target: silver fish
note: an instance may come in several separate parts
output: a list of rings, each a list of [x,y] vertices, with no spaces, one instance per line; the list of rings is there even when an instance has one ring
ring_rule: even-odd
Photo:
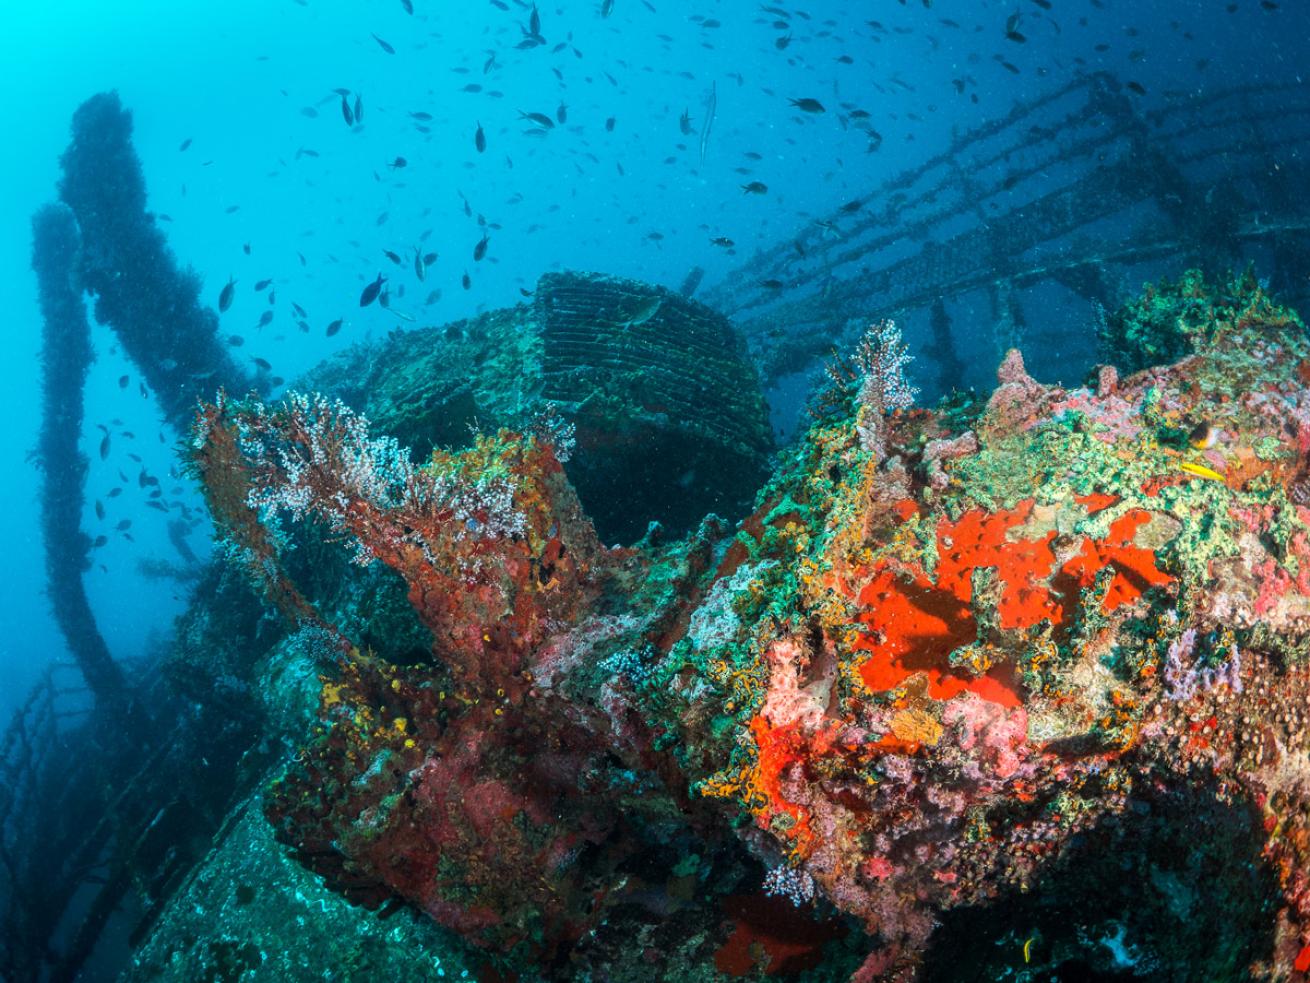
[[[701,131],[699,143],[699,157],[701,165],[705,163],[708,141],[715,116],[717,103],[716,88],[716,83],[712,83],[709,97],[707,101],[704,120]]]

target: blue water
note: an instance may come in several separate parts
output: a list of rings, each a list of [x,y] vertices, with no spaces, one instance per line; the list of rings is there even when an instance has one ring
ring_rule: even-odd
[[[0,714],[24,693],[42,666],[65,655],[44,595],[32,448],[37,426],[39,320],[29,262],[28,216],[51,198],[72,110],[95,92],[115,88],[131,112],[151,199],[179,259],[203,274],[210,303],[230,276],[239,284],[222,330],[246,338],[238,356],[266,358],[287,379],[340,348],[408,323],[378,306],[359,308],[359,289],[381,271],[395,275],[391,307],[429,325],[516,302],[544,270],[597,269],[677,287],[691,266],[703,266],[709,283],[746,257],[947,145],[952,133],[1004,115],[1012,105],[1081,73],[1102,69],[1143,86],[1143,109],[1173,95],[1241,84],[1300,82],[1310,51],[1310,12],[1302,2],[1221,1],[1052,0],[1051,4],[926,0],[791,5],[785,30],[757,3],[618,0],[603,19],[599,0],[541,4],[542,47],[516,49],[530,12],[519,3],[415,1],[411,16],[398,0],[263,0],[10,3],[0,37],[0,90],[5,93],[6,152],[0,158],[4,236],[0,240],[3,364],[0,501],[9,534],[0,606]],[[110,536],[86,578],[100,626],[115,656],[130,659],[166,642],[185,591],[137,573],[143,558],[177,559],[160,513],[145,508],[132,483],[113,501],[104,493],[138,471],[129,450],[170,489],[175,443],[105,327],[95,328],[97,361],[87,387],[86,448],[91,459],[85,530]],[[440,255],[422,286],[382,255],[387,248],[409,258],[418,244]],[[99,460],[97,424],[115,418],[136,435]],[[526,135],[519,110],[555,116],[562,101],[568,118],[543,137]],[[873,154],[866,133],[839,120],[841,104],[865,109],[883,141]],[[337,86],[361,95],[365,120],[352,131],[342,119]],[[702,166],[697,140],[711,86],[717,91],[717,114]],[[252,286],[266,277],[278,295],[271,326],[255,329],[268,300]],[[491,237],[485,261],[472,261],[481,214]],[[828,112],[802,115],[787,104],[799,97],[818,99]],[[1024,45],[1004,38],[1006,19],[1018,10]],[[292,301],[309,311],[309,334],[293,326]],[[190,542],[203,557],[208,533],[201,525]],[[767,195],[742,194],[749,180],[767,183]],[[736,241],[736,256],[709,241],[717,235]],[[479,122],[488,137],[485,154],[473,146]],[[323,329],[337,317],[347,322],[333,339]],[[104,522],[91,512],[96,498],[107,506]],[[131,542],[113,527],[131,519]],[[413,113],[432,114],[426,135]],[[694,133],[679,132],[684,110]]]

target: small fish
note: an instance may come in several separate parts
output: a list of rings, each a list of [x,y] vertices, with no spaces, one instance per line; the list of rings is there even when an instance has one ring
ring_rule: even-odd
[[[388,166],[394,169],[402,169],[406,167],[408,163],[407,159],[402,156],[397,156]]]
[[[361,307],[366,307],[373,303],[377,298],[381,290],[386,278],[379,273],[377,279],[365,287],[361,294],[359,303]]]
[[[416,276],[420,282],[424,280],[426,270],[423,255],[420,250],[416,248],[414,262],[414,268]]]
[[[354,104],[354,116],[356,125],[362,124],[363,118],[362,96],[360,94],[356,93]]]
[[[1222,482],[1226,480],[1224,475],[1206,466],[1189,462],[1180,462],[1179,467],[1184,471],[1199,477]]]
[[[401,257],[393,251],[389,250],[384,250],[384,255],[396,265],[401,265],[402,261]]]
[[[489,235],[484,235],[482,239],[475,245],[473,252],[473,258],[474,262],[479,262],[485,257],[489,241]]]
[[[343,319],[338,319],[333,321],[327,326],[326,333],[326,337],[332,337],[340,331],[343,323]]]
[[[341,95],[341,109],[343,117],[347,126],[353,127],[355,120],[354,114],[350,104],[345,94]]]
[[[229,281],[222,289],[219,296],[218,306],[220,314],[226,312],[232,305],[234,298],[235,279],[231,277]],[[249,251],[247,246],[247,252]]]
[[[401,4],[406,13],[411,15],[415,12],[411,0],[401,0]]]
[[[762,182],[757,181],[753,181],[741,187],[744,193],[749,194],[758,194],[762,195],[767,193],[768,189],[767,185]]]
[[[469,274],[466,270],[463,274],[461,282],[463,289],[468,290],[471,288],[472,282]]]
[[[188,138],[183,140],[179,147],[179,152],[185,152],[192,144],[192,138]]]
[[[605,128],[607,132],[611,132],[615,129],[616,121],[615,117],[608,117],[605,122]]]
[[[101,460],[107,459],[111,448],[111,439],[110,434],[106,432],[99,446],[99,456]]]
[[[1193,449],[1206,450],[1215,446],[1219,439],[1219,431],[1212,424],[1203,421],[1195,426],[1189,434],[1188,442]]]
[[[486,149],[486,138],[483,128],[479,121],[475,134],[475,147],[478,153],[483,153]]]
[[[651,320],[658,312],[662,305],[662,297],[653,297],[648,299],[636,308],[628,318],[619,325],[624,330],[645,324]]]
[[[824,106],[817,99],[809,98],[802,98],[796,99],[794,98],[789,100],[790,104],[804,112],[814,114],[820,114],[826,111]]]
[[[244,339],[242,335],[233,334],[228,336],[227,341],[231,347],[241,347],[244,343]]]
[[[717,83],[712,82],[710,91],[707,101],[698,143],[700,165],[704,165],[708,148],[709,139],[716,116],[717,104]]]
[[[781,290],[785,285],[782,281],[775,279],[767,279],[760,282],[760,286],[772,290]]]
[[[103,520],[105,517],[106,512],[103,503],[99,500],[95,500],[95,512],[98,519]]]
[[[260,370],[266,372],[271,371],[271,363],[261,357],[253,357],[253,361]]]
[[[733,240],[725,236],[716,236],[709,239],[710,243],[727,249],[733,248],[735,244]]]
[[[613,11],[615,0],[602,0],[599,13],[602,18],[608,18]]]
[[[529,120],[544,129],[549,129],[554,128],[555,124],[553,120],[545,114],[536,112],[524,112],[520,110],[519,113],[521,119]]]
[[[261,329],[269,325],[272,321],[274,317],[274,312],[270,310],[266,310],[261,315],[257,324],[257,329]]]
[[[261,292],[270,286],[272,280],[271,278],[262,280],[256,282],[254,288],[257,292]]]
[[[394,47],[386,41],[375,34],[370,34],[385,53],[392,55],[396,54]]]
[[[125,374],[119,377],[118,381],[118,385],[120,389],[125,389],[129,383],[130,380],[130,376]]]
[[[561,102],[556,111],[556,119],[558,123],[562,125],[567,122],[567,105]]]
[[[1135,81],[1130,81],[1126,83],[1126,87],[1132,92],[1140,96],[1144,96],[1146,93],[1146,89],[1139,83]]]

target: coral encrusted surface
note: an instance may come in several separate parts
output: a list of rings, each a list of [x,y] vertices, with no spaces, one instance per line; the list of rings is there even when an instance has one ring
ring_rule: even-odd
[[[413,907],[461,936],[488,960],[484,978],[686,979],[688,959],[708,978],[797,974],[811,978],[952,979],[967,964],[984,978],[1284,979],[1310,970],[1310,664],[1310,349],[1303,324],[1246,277],[1216,288],[1191,275],[1150,290],[1106,341],[1133,375],[1103,366],[1086,388],[1040,385],[1011,351],[989,397],[956,396],[935,409],[905,408],[899,336],[881,325],[836,379],[805,437],[781,455],[750,516],[734,529],[711,518],[685,539],[608,549],[597,536],[559,464],[558,434],[498,432],[419,464],[344,405],[306,394],[275,406],[226,398],[200,411],[195,460],[229,549],[285,613],[331,641],[320,671],[319,724],[265,799],[278,840],[337,892],[367,908]],[[305,537],[337,543],[356,563],[394,570],[431,642],[430,658],[399,665],[380,656],[299,590],[287,557]]]

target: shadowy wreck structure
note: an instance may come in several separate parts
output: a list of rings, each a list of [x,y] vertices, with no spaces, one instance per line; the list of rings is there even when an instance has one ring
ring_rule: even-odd
[[[896,318],[938,371],[933,392],[986,384],[986,367],[1012,347],[1022,347],[1034,370],[1044,377],[1078,378],[1097,358],[1094,325],[1148,281],[1194,267],[1216,276],[1251,261],[1268,274],[1270,288],[1298,308],[1310,299],[1310,207],[1302,190],[1310,179],[1310,94],[1304,86],[1253,86],[1171,96],[1163,107],[1149,111],[1114,77],[1096,72],[1021,105],[999,120],[957,136],[948,148],[759,253],[699,298],[731,316],[749,338],[768,386],[853,343],[869,317]],[[965,352],[979,367],[967,378],[951,352]],[[1089,328],[1070,331],[1069,319],[1039,313],[1066,309]]]
[[[84,381],[92,356],[85,296],[137,366],[179,436],[189,436],[198,401],[220,392],[256,399],[269,388],[268,373],[249,374],[234,362],[218,335],[218,316],[199,301],[200,279],[179,267],[149,212],[141,167],[131,146],[131,118],[113,94],[93,97],[76,112],[58,201],[34,216],[33,259],[44,315],[43,517],[50,596],[74,663],[53,667],[9,725],[0,749],[0,978],[73,980],[107,934],[115,947],[141,942],[228,812],[268,778],[268,771],[311,724],[290,707],[324,660],[306,659],[285,679],[256,681],[294,636],[301,656],[315,620],[308,604],[368,597],[357,613],[366,641],[388,658],[421,658],[425,648],[398,578],[364,576],[303,536],[302,555],[319,560],[318,580],[287,626],[269,621],[239,566],[220,560],[207,571],[171,654],[136,665],[114,660],[99,631],[82,582],[93,541],[81,530],[87,461],[81,450]],[[311,384],[370,414],[423,460],[434,448],[468,444],[476,431],[515,425],[566,440],[573,453],[569,471],[607,538],[623,541],[685,533],[713,511],[732,521],[745,514],[766,474],[772,445],[759,384],[740,337],[720,314],[661,288],[600,275],[552,274],[543,277],[533,302],[452,325],[392,335],[375,345],[356,347],[317,369]],[[431,935],[432,927],[414,921],[417,936]]]
[[[1241,207],[1189,225],[1197,196],[1168,171],[1144,191],[1132,161],[1168,136],[1180,172],[1220,164],[1184,111],[1140,118],[1108,79],[1095,75],[960,140],[960,172],[938,159],[836,223],[839,238],[809,231],[707,296],[742,320],[768,382],[835,343],[843,352],[801,438],[772,459],[756,371],[737,332],[713,309],[658,288],[590,273],[543,276],[531,302],[344,351],[273,400],[213,342],[214,322],[147,215],[126,114],[103,95],[77,113],[61,203],[37,216],[34,259],[47,318],[46,524],[71,550],[50,562],[53,585],[81,573],[80,390],[89,356],[80,293],[89,291],[181,430],[222,541],[167,654],[139,666],[110,661],[76,590],[55,607],[88,690],[52,668],[0,739],[0,977],[70,980],[94,957],[131,946],[127,981],[266,978],[705,979],[950,980],[963,959],[1009,976],[1303,979],[1310,970],[1310,802],[1301,764],[1310,750],[1310,345],[1303,322],[1254,278],[1187,274],[1102,317],[1096,341],[1112,362],[1076,389],[1036,382],[1013,343],[1035,344],[1018,298],[1041,281],[1107,304],[1119,288],[1100,275],[1114,252],[1090,234],[1097,220],[1184,201],[1154,247],[1163,256],[1238,257],[1230,241],[1269,243],[1280,283],[1300,247],[1295,207],[1274,233],[1256,235]],[[870,313],[922,312],[941,349],[942,388],[959,384],[952,324],[970,291],[995,303],[999,371],[989,396],[915,408],[901,331],[884,321],[843,342],[833,329]],[[1239,123],[1241,92],[1208,104]],[[793,288],[764,295],[752,283],[777,276]],[[1291,121],[1303,96],[1284,92]]]
[[[92,295],[97,319],[108,325],[141,372],[175,431],[186,434],[197,399],[218,386],[259,393],[267,384],[238,368],[217,336],[218,317],[199,303],[199,277],[179,268],[146,204],[143,175],[131,143],[131,119],[114,94],[93,97],[74,114],[71,145],[61,160],[60,201],[41,209],[33,219],[33,262],[44,320],[42,369],[43,419],[38,446],[42,478],[41,505],[48,585],[54,617],[67,642],[77,673],[58,666],[48,674],[8,726],[0,746],[0,955],[0,977],[14,981],[75,979],[113,914],[127,909],[144,929],[195,857],[196,837],[218,825],[238,772],[223,742],[251,723],[213,704],[188,704],[158,676],[156,666],[133,666],[114,660],[99,630],[82,582],[93,540],[80,529],[88,461],[81,451],[84,382],[92,354],[84,295]],[[212,740],[211,771],[202,779],[194,769]],[[255,739],[247,730],[232,748]]]
[[[394,333],[379,345],[351,348],[310,373],[302,385],[339,397],[421,458],[435,447],[462,446],[473,428],[529,427],[544,417],[572,430],[568,474],[604,539],[631,543],[654,521],[681,535],[712,511],[732,521],[744,515],[764,477],[772,443],[758,379],[739,336],[722,315],[663,288],[611,276],[551,272],[539,280],[531,302],[444,326]]]

